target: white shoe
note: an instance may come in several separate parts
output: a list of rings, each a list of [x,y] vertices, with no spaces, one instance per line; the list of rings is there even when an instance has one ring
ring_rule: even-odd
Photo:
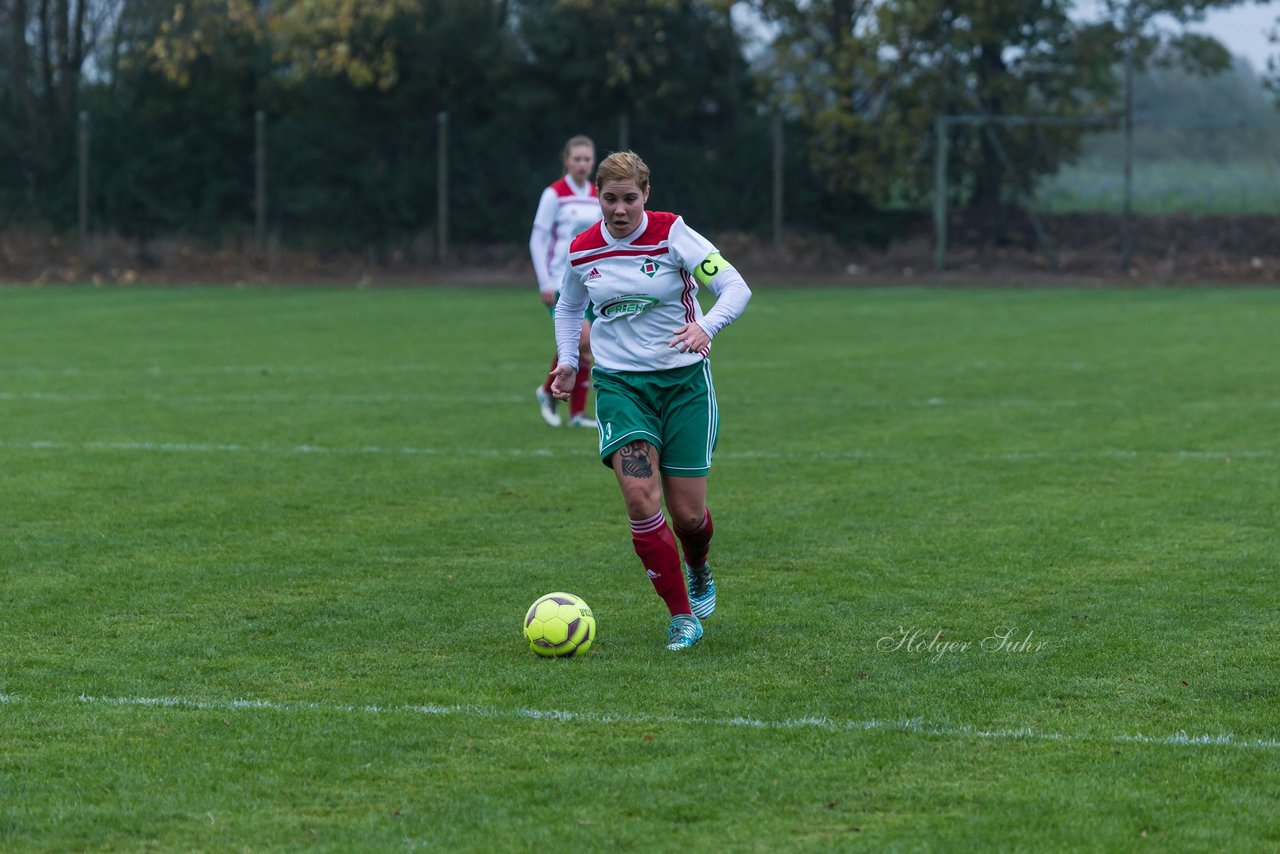
[[[592,428],[593,429],[597,428],[597,422],[592,418],[584,414],[579,414],[571,417],[569,421],[569,426],[574,427]]]
[[[549,425],[555,427],[559,427],[562,423],[560,415],[556,412],[556,400],[540,385],[535,388],[535,395],[539,405],[539,411],[544,421]]]

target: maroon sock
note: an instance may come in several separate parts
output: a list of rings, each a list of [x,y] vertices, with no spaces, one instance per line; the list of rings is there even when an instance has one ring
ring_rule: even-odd
[[[571,392],[570,403],[570,412],[571,416],[583,414],[591,381],[590,377],[591,369],[591,362],[583,361],[579,366],[574,386]]]
[[[676,526],[674,530],[682,545],[685,561],[691,567],[696,568],[700,567],[706,562],[710,543],[714,529],[709,509],[705,509],[703,522],[700,526],[692,531],[685,531]]]
[[[666,522],[662,510],[648,519],[631,521],[633,545],[659,596],[663,599],[672,615],[692,614],[675,540]]]
[[[549,394],[551,393],[552,377],[552,373],[558,364],[558,354],[556,354],[552,357],[550,370],[542,386],[542,389]]]

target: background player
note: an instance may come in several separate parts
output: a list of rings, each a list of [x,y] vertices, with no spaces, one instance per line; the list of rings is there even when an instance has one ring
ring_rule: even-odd
[[[542,301],[554,314],[557,292],[565,270],[568,247],[574,236],[600,219],[596,187],[589,181],[595,160],[595,146],[587,136],[574,136],[563,148],[564,175],[542,191],[530,238],[530,251]],[[583,316],[580,323],[576,379],[569,396],[570,426],[596,427],[595,421],[584,412],[590,381],[591,360],[589,339],[591,323]],[[550,426],[559,426],[561,421],[548,379],[534,390],[542,417]],[[553,355],[552,370],[558,362]]]

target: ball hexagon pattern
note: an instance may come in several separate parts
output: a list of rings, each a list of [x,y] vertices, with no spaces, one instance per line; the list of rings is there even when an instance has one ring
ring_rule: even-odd
[[[595,637],[596,625],[594,616],[589,606],[581,599],[573,594],[557,592],[540,597],[529,608],[524,621],[524,634],[533,652],[547,657],[569,657],[583,654],[588,651]]]

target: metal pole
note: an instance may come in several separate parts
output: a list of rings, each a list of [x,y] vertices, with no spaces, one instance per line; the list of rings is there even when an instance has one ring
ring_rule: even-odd
[[[90,134],[88,111],[80,111],[78,118],[78,215],[79,240],[82,248],[87,245],[89,234],[89,180]]]
[[[266,196],[266,127],[265,112],[260,110],[255,113],[255,240],[258,251],[265,251],[266,243],[267,201]]]
[[[438,261],[441,265],[447,263],[448,255],[448,113],[442,110],[438,115],[437,165],[438,175],[437,210],[437,249]]]
[[[776,252],[781,253],[783,248],[783,213],[784,191],[784,153],[783,126],[781,116],[775,114],[772,123],[773,157],[773,199],[772,224],[774,247]]]
[[[1130,271],[1132,260],[1132,171],[1133,125],[1134,65],[1134,55],[1136,35],[1134,31],[1133,6],[1134,0],[1130,0],[1126,10],[1126,18],[1125,85],[1123,134],[1124,138],[1123,151],[1123,173],[1124,179],[1122,225],[1122,269],[1126,274]]]
[[[948,123],[945,115],[937,115],[934,122],[935,146],[933,214],[935,236],[935,250],[934,265],[936,270],[942,270],[945,265],[947,242],[947,204],[946,199],[948,144]]]

